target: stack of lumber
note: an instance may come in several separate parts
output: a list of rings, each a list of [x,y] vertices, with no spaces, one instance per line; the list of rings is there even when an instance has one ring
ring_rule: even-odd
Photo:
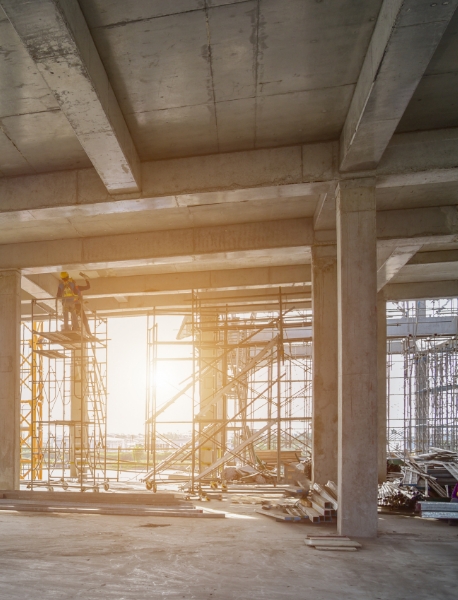
[[[429,501],[425,502],[419,502],[420,509],[422,518],[430,518],[450,520],[458,520],[458,503],[444,502],[436,502]]]
[[[348,537],[335,535],[324,535],[320,536],[314,535],[310,535],[305,537],[305,544],[318,550],[323,551],[355,551],[359,548],[361,548],[361,544],[352,540]]]
[[[47,513],[61,513],[159,517],[212,518],[224,518],[224,513],[209,513],[181,499],[173,494],[167,493],[150,494],[146,493],[103,493],[57,492],[13,491],[0,491],[0,510],[7,511],[17,511]]]

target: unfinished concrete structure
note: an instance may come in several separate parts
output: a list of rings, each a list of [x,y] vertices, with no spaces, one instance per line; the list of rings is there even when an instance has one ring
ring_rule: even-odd
[[[55,296],[57,272],[64,268],[75,275],[83,268],[91,278],[88,308],[102,315],[141,314],[157,306],[190,306],[192,290],[235,307],[243,307],[250,289],[252,306],[269,307],[269,288],[307,286],[314,313],[314,473],[317,480],[339,479],[339,532],[364,537],[376,536],[376,485],[385,450],[384,303],[388,300],[439,298],[458,295],[457,273],[458,247],[458,112],[456,102],[458,63],[458,1],[388,0],[305,1],[301,0],[182,0],[175,2],[84,0],[0,0],[0,27],[3,51],[0,58],[0,412],[0,488],[17,488],[19,473],[19,328],[32,298]]]

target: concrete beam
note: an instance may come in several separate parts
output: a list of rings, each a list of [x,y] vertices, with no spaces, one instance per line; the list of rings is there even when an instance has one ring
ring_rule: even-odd
[[[112,297],[85,300],[85,311],[96,311],[99,316],[124,316],[145,314],[154,309],[174,311],[191,311],[192,305],[192,293],[178,294],[174,293],[149,296],[132,296],[125,298],[124,302]],[[245,291],[230,291],[206,293],[199,293],[202,310],[206,307],[215,307],[223,311],[227,308],[233,312],[278,310],[278,290],[261,290]],[[284,307],[311,308],[311,296],[309,287],[293,288],[284,287],[282,291],[282,299]],[[26,319],[31,317],[31,303],[22,303],[22,318]]]
[[[340,167],[341,171],[362,171],[376,168],[386,148],[458,5],[458,0],[432,3],[428,0],[384,0],[360,74],[341,136],[341,156]]]
[[[381,211],[377,213],[377,240],[399,240],[399,246],[421,245],[435,238],[443,242],[452,242],[458,239],[458,212],[456,206],[444,206],[440,207],[434,207]]]
[[[336,230],[336,193],[337,181],[330,183],[328,192],[321,194],[314,215],[314,227],[315,231],[330,230]]]
[[[110,194],[136,191],[140,189],[140,170],[138,156],[123,116],[77,0],[42,0],[34,2],[27,0],[1,0],[1,5],[43,78],[53,93],[59,105]]]
[[[439,251],[426,251],[418,252],[414,255],[412,257],[407,264],[410,265],[415,265],[436,264],[445,263],[458,262],[458,250],[443,250]]]
[[[426,184],[458,182],[458,128],[398,134],[394,135],[377,169],[376,188],[394,188],[406,186],[414,186]]]
[[[0,178],[0,219],[8,223],[50,221],[54,219],[130,213],[218,204],[293,198],[309,198],[316,202],[321,199],[315,215],[316,229],[335,228],[333,215],[334,199],[332,194],[339,176],[335,163],[336,143],[328,143],[249,151],[142,163],[142,192],[111,197],[94,169],[87,169],[14,177]],[[394,136],[377,170],[376,186],[381,188],[423,184],[444,181],[458,181],[458,129],[400,134]]]
[[[409,246],[396,247],[387,259],[386,259],[377,272],[377,291],[379,292],[407,263],[421,248],[422,244],[413,244]]]
[[[300,251],[314,243],[313,219],[303,218],[222,226],[182,229],[120,235],[0,245],[0,269],[7,268],[25,269],[25,274],[53,272],[63,268],[67,270],[107,268],[111,266],[129,266],[186,262],[207,259],[248,257],[251,252],[254,258],[259,251],[272,252],[282,248]],[[377,236],[380,244],[395,244],[400,247],[436,242],[451,243],[458,240],[458,212],[455,206],[382,211],[377,214]]]
[[[48,299],[57,295],[57,280],[51,275],[45,274],[38,277],[42,279],[46,277],[52,278],[56,282],[51,291],[50,287],[45,288],[37,282],[23,275],[21,277],[21,289],[29,294],[32,298],[41,300],[40,304],[55,312],[56,308],[56,302]]]
[[[303,285],[311,282],[311,265],[294,265],[292,266],[270,267],[261,267],[255,268],[173,273],[119,277],[103,277],[91,279],[91,289],[83,293],[86,299],[93,298],[115,297],[119,295],[126,297],[164,294],[172,291],[177,292],[220,290],[220,291],[245,290],[260,288],[264,289],[275,288],[277,291],[279,286]],[[32,276],[28,277],[34,281],[44,277],[44,275]]]
[[[226,259],[251,256],[255,258],[260,253],[288,248],[293,252],[313,244],[313,230],[312,219],[303,218],[287,220],[176,230],[161,231],[90,238],[83,238],[5,245],[0,245],[0,268],[24,268],[25,274],[59,271],[63,269],[70,270],[105,268],[112,266],[129,266],[197,261],[205,258]]]
[[[434,281],[426,282],[389,284],[383,289],[382,293],[387,301],[416,300],[427,299],[437,299],[458,297],[458,280],[448,280],[446,281]]]

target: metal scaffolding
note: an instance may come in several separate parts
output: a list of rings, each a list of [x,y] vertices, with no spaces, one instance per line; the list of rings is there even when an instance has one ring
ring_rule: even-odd
[[[396,303],[389,306],[388,312],[397,325],[401,318],[408,324],[410,333],[399,337],[391,336],[388,342],[388,449],[393,452],[428,452],[431,447],[437,447],[454,451],[458,450],[458,338],[457,334],[458,300],[450,300]]]
[[[277,311],[249,313],[235,313],[202,303],[197,294],[193,294],[192,310],[183,316],[183,322],[176,339],[162,340],[160,334],[160,316],[153,312],[148,319],[148,384],[146,426],[145,432],[148,470],[145,480],[148,489],[155,488],[158,481],[173,480],[173,468],[186,472],[192,489],[202,483],[222,479],[225,465],[251,465],[269,481],[285,478],[287,466],[285,456],[292,453],[296,459],[310,456],[312,401],[311,311],[284,307],[280,291]],[[179,372],[179,361],[186,361],[193,370],[170,399],[159,398],[156,380],[164,360],[175,361]],[[167,430],[178,425],[189,425],[187,442],[178,444],[167,436]],[[164,443],[169,452],[158,457],[158,442]],[[171,348],[182,349],[182,356],[171,358]],[[185,415],[177,420],[176,414]]]
[[[62,322],[58,314],[58,299],[32,300],[30,321],[23,321],[21,329],[21,479],[29,488],[63,486],[65,490],[70,486],[80,489],[98,488],[101,484],[107,488],[106,461],[107,360],[107,322],[93,314],[89,317],[90,336],[82,327],[80,331],[63,331]]]

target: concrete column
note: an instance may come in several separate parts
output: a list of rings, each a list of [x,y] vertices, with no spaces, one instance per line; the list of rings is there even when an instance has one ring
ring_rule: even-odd
[[[382,291],[377,294],[377,377],[378,381],[377,388],[377,412],[378,434],[378,482],[382,483],[386,481],[387,439],[387,343],[387,330],[386,303]]]
[[[377,533],[377,481],[378,477],[377,458],[377,332],[376,299],[377,290],[375,178],[343,181],[338,186],[337,205],[338,291],[338,488],[339,497],[338,528],[339,534],[360,537],[375,537]]]
[[[20,299],[21,289],[21,273],[16,270],[0,271],[0,489],[19,489],[20,467],[20,329],[21,307]]]
[[[335,244],[312,247],[312,297],[313,319],[313,396],[312,431],[313,437],[312,478],[314,482],[325,484],[329,480],[337,482],[338,397],[337,346],[337,249]]]

